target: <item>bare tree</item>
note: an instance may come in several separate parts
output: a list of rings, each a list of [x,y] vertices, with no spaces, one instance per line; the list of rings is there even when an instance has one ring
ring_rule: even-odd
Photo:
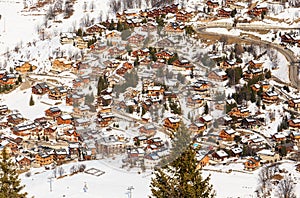
[[[113,13],[116,14],[118,11],[119,13],[119,11],[121,7],[121,1],[115,0],[111,0],[109,4],[110,7]]]
[[[58,169],[58,173],[60,177],[63,176],[63,175],[65,171],[63,167],[59,167]]]
[[[98,21],[101,22],[103,21],[103,12],[102,9],[99,13],[98,17]]]
[[[56,178],[57,177],[57,173],[58,171],[56,167],[54,170],[53,168],[53,176]]]
[[[84,12],[86,12],[87,8],[87,2],[84,2],[83,7]]]
[[[269,192],[270,194],[270,190],[269,188],[271,183],[270,182],[270,181],[273,177],[278,169],[278,166],[276,165],[272,165],[270,166],[266,166],[262,168],[258,175],[259,184],[260,184],[258,191],[259,195],[263,197],[266,197]]]
[[[295,183],[291,176],[285,176],[284,179],[279,182],[278,187],[276,192],[276,196],[279,198],[296,198],[295,189]]]
[[[92,13],[94,11],[95,5],[94,1],[91,1],[90,5],[90,9]]]

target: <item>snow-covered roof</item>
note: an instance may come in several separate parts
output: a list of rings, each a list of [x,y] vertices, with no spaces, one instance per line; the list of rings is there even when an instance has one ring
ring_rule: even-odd
[[[262,155],[273,156],[275,155],[275,152],[274,152],[269,149],[264,149],[257,152],[258,155]]]
[[[227,157],[228,155],[224,150],[220,150],[215,153],[220,157]]]

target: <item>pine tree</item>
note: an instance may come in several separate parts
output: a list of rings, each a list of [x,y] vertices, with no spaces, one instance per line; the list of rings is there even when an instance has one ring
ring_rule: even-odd
[[[203,198],[214,197],[215,195],[211,185],[209,183],[210,177],[203,179],[201,175],[201,170],[197,168],[196,151],[192,148],[191,143],[191,139],[187,129],[183,126],[184,127],[180,127],[173,140],[172,149],[168,159],[176,159],[161,167],[155,170],[155,178],[152,179],[150,187],[151,187],[152,197],[163,198],[169,197],[174,198],[180,197],[181,198]]]
[[[31,96],[29,104],[31,106],[33,106],[35,103],[32,96]]]
[[[14,164],[9,158],[9,156],[5,148],[2,151],[2,158],[0,162],[0,197],[2,198],[6,197],[6,198],[10,197],[17,198],[22,198],[26,197],[27,193],[21,193],[21,190],[25,187],[21,185],[20,184],[20,179],[18,178],[18,174],[14,166]]]

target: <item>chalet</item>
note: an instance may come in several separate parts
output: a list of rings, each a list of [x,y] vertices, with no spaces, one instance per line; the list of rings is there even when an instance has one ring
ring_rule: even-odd
[[[54,119],[62,114],[61,110],[57,107],[51,107],[45,111],[45,115],[48,117],[50,117]]]
[[[195,67],[190,63],[191,62],[185,59],[181,60],[178,59],[174,61],[173,60],[172,64],[175,69],[180,70],[191,70]]]
[[[148,138],[145,136],[137,136],[133,138],[133,140],[137,146],[142,146],[147,144],[147,142]]]
[[[167,66],[166,61],[163,59],[158,59],[157,61],[152,64],[151,63],[151,68],[156,69],[163,68]]]
[[[218,16],[221,17],[231,17],[232,10],[229,8],[222,8],[218,10]]]
[[[177,131],[177,130],[179,127],[180,123],[180,119],[177,117],[169,117],[165,119],[164,122],[164,127],[173,131]]]
[[[246,79],[253,79],[253,78],[263,74],[263,70],[260,68],[254,68],[247,70],[243,73],[243,77]]]
[[[66,124],[72,124],[73,120],[72,116],[67,114],[66,115],[62,115],[58,116],[56,120],[57,120],[57,124],[59,125]]]
[[[260,68],[262,68],[263,62],[258,61],[254,60],[252,60],[247,63],[247,64],[251,70],[252,69],[255,68],[255,69]]]
[[[266,4],[258,4],[257,6],[247,12],[250,16],[258,17],[262,15],[261,14],[269,12],[268,11],[268,9]]]
[[[149,136],[153,136],[156,132],[157,128],[152,124],[147,124],[139,128],[139,132],[144,135]]]
[[[158,52],[154,55],[159,59],[164,59],[168,60],[174,56],[175,55],[171,52],[169,52],[164,50],[159,52]]]
[[[270,85],[268,81],[260,81],[259,83],[262,88],[262,91],[265,92],[270,89]]]
[[[227,80],[228,77],[227,76],[226,72],[225,72],[222,70],[213,70],[215,71],[211,71],[208,75],[208,78],[214,81],[223,81]]]
[[[155,153],[157,152],[153,152],[153,153],[146,154],[144,158],[144,161],[145,167],[149,168],[153,168],[157,166],[158,165],[160,161],[160,157]]]
[[[98,35],[105,31],[106,29],[106,27],[102,25],[96,24],[93,25],[88,27],[87,26],[86,31],[85,29],[86,34],[91,35]]]
[[[187,105],[189,106],[196,107],[200,107],[204,105],[204,101],[203,97],[198,94],[196,94],[194,95],[188,96],[187,99]]]
[[[126,142],[121,140],[117,136],[113,135],[108,135],[110,136],[105,136],[96,141],[96,148],[99,154],[100,153],[104,155],[109,156],[111,156],[109,155],[124,153],[125,151],[126,146]]]
[[[152,32],[156,31],[157,27],[157,25],[158,24],[149,22],[146,24],[142,24],[141,26],[141,30],[144,32]]]
[[[198,163],[197,165],[197,169],[200,169],[209,164],[210,158],[208,153],[204,151],[198,151],[196,154],[196,159]]]
[[[240,157],[242,155],[243,151],[243,149],[239,147],[235,147],[235,148],[230,149],[230,155],[234,157]]]
[[[62,71],[67,70],[72,68],[72,66],[74,63],[73,61],[69,61],[64,58],[57,58],[59,59],[55,59],[52,63],[52,66],[54,70]]]
[[[280,159],[280,158],[279,154],[276,153],[268,149],[264,149],[262,150],[261,150],[256,153],[262,161],[269,162],[275,162]]]
[[[11,73],[9,74],[7,74],[1,78],[0,79],[0,84],[5,85],[13,85],[17,82],[17,78],[15,74]]]
[[[56,88],[49,89],[48,96],[50,99],[55,100],[60,100],[67,95],[67,91],[64,87],[60,86],[58,87],[54,87]]]
[[[67,149],[62,148],[60,149],[56,149],[55,152],[55,159],[58,164],[59,164],[65,160],[69,154],[67,150]]]
[[[18,112],[13,112],[13,113],[7,116],[7,119],[8,123],[13,124],[11,125],[16,125],[21,123],[26,119]]]
[[[145,150],[141,148],[134,148],[136,149],[131,149],[127,151],[128,153],[128,158],[131,159],[140,159],[144,158],[145,154]]]
[[[13,135],[14,133],[15,135],[25,137],[25,135],[28,139],[31,136],[33,136],[40,131],[37,127],[37,126],[38,125],[33,122],[26,122],[19,124],[12,128]]]
[[[272,137],[272,139],[276,141],[276,142],[280,142],[286,140],[286,138],[287,134],[284,132],[279,132],[275,133]]]
[[[76,36],[76,34],[74,33],[61,33],[60,37],[60,41],[62,45],[67,44],[73,45],[74,43],[74,39]]]
[[[30,168],[31,166],[31,164],[32,160],[28,157],[23,155],[19,155],[15,157],[15,160],[17,164],[20,169],[26,168]]]
[[[162,48],[169,48],[173,49],[173,48],[175,44],[174,42],[167,38],[164,39],[160,40],[156,43],[156,45],[157,47]]]
[[[240,118],[245,118],[249,116],[250,114],[249,110],[245,108],[240,108],[234,107],[228,114],[228,115]]]
[[[189,127],[189,129],[193,134],[198,135],[202,135],[203,133],[206,129],[207,128],[205,124],[200,122],[196,122],[192,123]]]
[[[257,169],[260,165],[260,160],[261,160],[259,156],[254,156],[256,157],[252,157],[248,158],[244,164],[244,168],[247,170],[253,170]]]
[[[127,52],[125,48],[117,47],[113,47],[108,50],[108,55],[111,57],[116,57],[114,58],[118,57],[121,57],[125,55],[126,55]]]
[[[217,161],[223,161],[223,160],[228,158],[229,157],[228,153],[227,153],[223,150],[218,150],[220,151],[215,151],[212,155],[213,159]]]
[[[300,143],[300,132],[298,131],[292,131],[290,135],[291,139],[298,144]]]
[[[263,102],[268,103],[275,103],[277,102],[279,98],[278,99],[278,94],[274,91],[270,90],[266,92],[265,91],[262,95],[262,98]]]
[[[139,49],[131,52],[131,56],[134,57],[138,57],[139,59],[147,57],[149,54],[149,49],[145,48],[143,49]]]
[[[159,86],[149,86],[147,89],[148,96],[158,96],[163,95],[164,91],[165,91],[164,88],[165,87]]]
[[[196,91],[202,93],[207,93],[210,86],[208,82],[206,81],[200,80],[195,81],[197,82],[192,83],[192,85],[191,85],[194,91]]]
[[[230,60],[225,60],[220,63],[220,67],[221,69],[225,69],[225,70],[230,68],[234,68],[237,64],[236,61]]]
[[[246,117],[248,118],[244,118],[242,121],[242,124],[241,124],[243,128],[249,129],[253,129],[255,127],[259,124],[257,120],[253,118],[249,117]]]
[[[222,140],[229,141],[233,141],[235,136],[235,132],[236,133],[233,129],[222,129],[219,134],[219,136]]]
[[[111,113],[106,113],[104,114],[98,114],[98,118],[97,120],[101,127],[105,127],[109,125],[112,120],[113,120],[115,116]]]
[[[199,121],[207,125],[211,123],[213,119],[214,118],[210,115],[203,115],[205,116],[201,116],[199,119]]]
[[[54,155],[49,154],[45,153],[39,153],[35,155],[35,161],[38,165],[43,166],[52,164],[54,161]]]
[[[42,82],[44,83],[38,83],[32,87],[32,93],[35,94],[42,95],[48,93],[49,89],[49,87],[46,82]]]
[[[300,119],[292,119],[288,121],[289,127],[292,128],[298,129],[297,128],[299,129],[300,127]]]
[[[152,138],[147,140],[147,144],[150,145],[155,145],[157,147],[162,147],[163,146],[163,142],[161,138],[159,137],[154,137]],[[152,149],[155,147],[151,147]]]
[[[219,2],[216,0],[208,0],[206,3],[207,6],[212,9],[219,7]]]
[[[28,62],[25,62],[25,63],[19,66],[15,66],[15,70],[19,72],[25,73],[27,72],[31,72],[37,68],[37,67]]]
[[[88,41],[92,38],[86,37],[76,37],[74,41],[74,45],[78,48],[80,49],[84,49],[88,48]]]
[[[256,84],[251,85],[251,89],[255,92],[261,91],[260,90],[261,86],[259,84],[255,83]]]
[[[136,45],[138,45],[136,46],[141,45],[145,38],[145,36],[138,34],[134,34],[136,35],[133,35],[128,38],[127,37],[127,41],[131,44]]]
[[[179,10],[181,11],[176,12],[175,17],[176,15],[176,21],[187,22],[191,20],[193,16],[193,13],[192,12],[188,12],[184,10]]]
[[[300,99],[290,99],[288,102],[288,108],[295,111],[300,111]]]
[[[90,108],[88,105],[81,105],[77,107],[73,107],[73,114],[71,114],[77,117],[85,117],[89,115],[91,109]]]
[[[180,25],[177,23],[174,22],[170,23],[166,25],[165,24],[164,31],[168,34],[177,34],[181,35],[185,32],[184,31],[185,26],[184,25]]]
[[[69,142],[79,142],[80,138],[80,135],[74,130],[67,130],[69,131],[65,131],[62,137],[61,135],[59,138],[65,140]]]
[[[9,111],[9,110],[7,105],[0,105],[0,115],[5,115],[10,112]]]

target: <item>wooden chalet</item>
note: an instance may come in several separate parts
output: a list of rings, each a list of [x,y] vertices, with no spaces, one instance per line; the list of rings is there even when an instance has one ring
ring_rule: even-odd
[[[258,157],[260,156],[254,156],[256,157],[251,157],[246,160],[246,162],[244,162],[244,168],[247,170],[254,170],[258,168],[259,168],[260,164],[260,160],[262,160]]]
[[[160,86],[148,86],[147,90],[148,96],[156,96],[163,95],[164,91],[165,91],[164,87]]]
[[[176,21],[185,22],[187,22],[191,20],[193,16],[193,13],[192,12],[188,12],[184,10],[179,10],[181,11],[176,12],[175,17],[176,15]]]
[[[0,84],[3,85],[15,85],[17,81],[17,78],[15,74],[11,73],[12,74],[7,74],[1,78],[0,79]]]
[[[218,16],[221,17],[227,17],[225,18],[230,17],[231,17],[232,10],[229,8],[222,8],[218,10]]]
[[[73,122],[73,117],[71,115],[65,114],[67,115],[62,115],[58,116],[56,120],[57,120],[57,124],[59,125],[66,124],[72,124]]]
[[[216,0],[208,0],[206,3],[207,6],[212,9],[219,7],[219,2]]]
[[[177,131],[178,127],[179,129],[180,123],[180,119],[177,117],[169,117],[165,119],[164,122],[164,127],[168,129],[173,131]]]
[[[262,13],[267,13],[268,11],[267,5],[265,4],[260,4],[256,6],[252,9],[247,12],[250,16],[259,17],[260,17]]]
[[[155,135],[157,129],[154,125],[149,123],[150,124],[147,124],[139,128],[139,132],[144,135],[149,136],[151,136]]]
[[[185,32],[184,31],[185,26],[184,25],[180,25],[177,23],[172,23],[174,22],[170,23],[166,25],[165,24],[164,31],[168,34],[177,34],[181,35]]]
[[[278,132],[274,134],[273,133],[272,139],[276,141],[276,142],[280,142],[286,140],[286,133],[284,132]]]
[[[181,60],[177,59],[178,60],[173,61],[172,64],[174,68],[174,69],[179,70],[193,70],[194,66],[190,63],[191,62],[185,59]]]
[[[138,57],[139,59],[144,58],[148,56],[149,56],[149,49],[145,48],[143,49],[139,49],[131,52],[131,56],[134,57]]]
[[[19,156],[15,157],[15,160],[17,164],[20,169],[26,168],[30,168],[31,166],[32,161],[29,157],[22,155],[17,155]]]
[[[106,29],[106,27],[102,25],[98,24],[94,24],[94,25],[87,27],[85,31],[87,33],[85,34],[92,35],[98,35],[105,31]]]
[[[236,65],[237,67],[237,65],[236,61],[229,60],[225,60],[220,63],[220,67],[221,69],[225,69],[225,70],[230,68],[234,68]]]
[[[290,136],[293,141],[298,144],[300,143],[300,132],[298,131],[291,131]]]
[[[233,129],[222,129],[219,134],[219,136],[222,140],[229,141],[233,141],[235,136],[235,132],[236,133]]]
[[[67,132],[66,130],[62,136],[60,136],[60,139],[67,140],[65,141],[72,142],[79,142],[80,138],[80,134],[79,134],[74,130],[68,130]]]
[[[249,110],[244,108],[240,108],[234,107],[228,114],[228,115],[233,116],[239,118],[245,118],[249,116],[250,114]]]
[[[0,105],[0,115],[5,115],[9,113],[11,111],[9,110],[7,105]]]
[[[200,107],[204,105],[204,101],[203,97],[198,94],[193,95],[189,96],[187,98],[187,105],[193,107]]]
[[[263,62],[258,61],[254,60],[252,60],[248,62],[247,65],[248,65],[250,69],[255,68],[262,68]]]
[[[290,99],[288,102],[288,108],[295,111],[300,111],[300,99]]]
[[[271,104],[274,103],[278,102],[279,98],[278,99],[278,94],[274,91],[270,90],[268,91],[263,93],[262,96],[262,100],[263,102]]]
[[[98,118],[97,121],[100,125],[101,127],[105,127],[109,125],[113,120],[115,116],[111,113],[106,113],[104,114],[98,114]]]
[[[60,86],[61,87],[57,87],[50,89],[49,88],[48,96],[50,99],[55,100],[60,100],[67,95],[67,91],[64,87]]]
[[[51,107],[45,111],[45,114],[46,116],[54,119],[58,117],[59,116],[61,116],[62,112],[58,107]]]
[[[222,161],[228,158],[229,157],[228,152],[227,154],[224,150],[220,150],[218,151],[214,151],[216,152],[212,153],[213,160],[220,161]]]
[[[168,60],[174,56],[175,55],[171,52],[164,50],[161,51],[156,53],[155,56],[159,59],[164,59]]]
[[[49,87],[46,82],[42,82],[44,83],[38,83],[32,87],[32,93],[35,94],[42,95],[48,93],[49,89]]]
[[[163,38],[165,39],[159,40],[156,44],[156,46],[160,48],[168,48],[170,49],[171,48],[172,50],[175,45],[175,43],[169,39],[167,38]]]
[[[206,152],[200,152],[200,151],[196,153],[196,158],[198,163],[197,165],[197,169],[200,169],[209,164],[210,158],[209,154]]]
[[[19,72],[24,73],[34,71],[37,67],[33,65],[28,62],[25,62],[25,63],[19,66],[15,66],[15,70]]]
[[[189,127],[189,129],[193,134],[198,135],[202,135],[204,131],[205,131],[207,127],[204,123],[200,122],[196,122],[192,123]]]
[[[230,149],[230,155],[233,157],[240,157],[242,155],[243,151],[243,149],[239,147],[235,147],[235,148]]]
[[[36,164],[40,165],[41,166],[49,165],[53,163],[54,161],[54,155],[50,154],[43,153],[39,153],[35,155],[35,160]]]
[[[214,81],[218,81],[219,82],[227,80],[228,77],[225,71],[221,70],[213,70],[215,71],[211,71],[208,75],[208,78]]]
[[[127,39],[127,40],[130,44],[137,45],[137,46],[142,44],[145,38],[145,36],[138,34],[134,34],[136,35],[133,35],[128,38]]]

